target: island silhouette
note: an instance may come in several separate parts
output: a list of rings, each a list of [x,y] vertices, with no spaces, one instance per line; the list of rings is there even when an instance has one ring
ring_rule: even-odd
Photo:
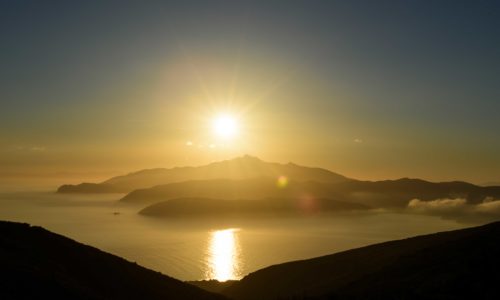
[[[241,215],[256,212],[269,215],[287,213],[295,211],[335,212],[351,210],[384,209],[398,210],[411,208],[415,211],[426,211],[419,208],[428,203],[431,208],[441,204],[441,200],[459,200],[468,216],[482,215],[491,221],[499,217],[495,209],[492,213],[483,207],[485,203],[500,198],[500,186],[481,186],[461,181],[441,182],[431,182],[420,179],[402,178],[394,180],[366,181],[353,179],[325,169],[301,166],[293,163],[283,164],[267,162],[255,157],[247,155],[197,167],[181,167],[169,169],[149,169],[111,178],[101,183],[84,183],[77,185],[63,185],[58,189],[57,193],[125,193],[119,201],[141,206],[143,215],[173,216],[177,213],[184,215],[205,215],[230,214]],[[448,211],[435,210],[440,214]]]

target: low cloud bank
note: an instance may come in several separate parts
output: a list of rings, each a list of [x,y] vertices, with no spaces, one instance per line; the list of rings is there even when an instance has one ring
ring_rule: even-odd
[[[443,217],[464,220],[471,220],[480,221],[482,220],[487,221],[500,219],[500,199],[487,198],[481,203],[476,205],[467,203],[466,199],[462,198],[453,199],[445,198],[443,199],[438,199],[430,201],[425,201],[418,199],[413,199],[409,201],[407,208],[410,212],[421,213],[425,214],[438,215]]]
[[[466,199],[460,198],[455,199],[438,199],[430,201],[423,201],[419,199],[412,199],[408,204],[408,208],[424,212],[445,212],[461,210],[467,205]]]
[[[500,216],[500,199],[495,199],[488,197],[483,202],[483,203],[476,205],[476,210],[479,212],[493,214]]]

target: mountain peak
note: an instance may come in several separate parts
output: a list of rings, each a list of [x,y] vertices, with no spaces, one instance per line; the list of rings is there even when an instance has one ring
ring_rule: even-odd
[[[245,154],[245,155],[238,157],[237,157],[233,160],[240,160],[249,161],[260,162],[264,162],[261,159],[255,156],[249,155],[250,154]]]

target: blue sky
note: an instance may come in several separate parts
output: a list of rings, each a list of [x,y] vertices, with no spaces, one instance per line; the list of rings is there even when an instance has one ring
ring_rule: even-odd
[[[370,178],[410,176],[436,180],[465,179],[477,182],[500,180],[500,141],[498,137],[500,100],[500,3],[494,1],[130,1],[0,1],[0,102],[0,166],[8,172],[79,170],[128,170],[144,167],[196,164],[250,152],[265,159],[323,166],[353,177]],[[228,100],[235,107],[253,106],[246,114],[251,137],[235,151],[215,154],[193,153],[187,158],[181,144],[198,136],[202,126],[193,121],[205,102],[226,107]],[[235,73],[238,79],[234,99],[219,100],[234,83]],[[218,99],[207,99],[206,89]]]

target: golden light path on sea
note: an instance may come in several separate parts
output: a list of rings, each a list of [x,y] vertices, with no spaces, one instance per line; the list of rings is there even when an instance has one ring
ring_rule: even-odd
[[[206,275],[206,279],[214,279],[220,281],[224,281],[238,279],[240,278],[240,247],[238,237],[238,233],[239,229],[232,228],[228,229],[212,231],[210,235],[207,254],[208,269]]]

